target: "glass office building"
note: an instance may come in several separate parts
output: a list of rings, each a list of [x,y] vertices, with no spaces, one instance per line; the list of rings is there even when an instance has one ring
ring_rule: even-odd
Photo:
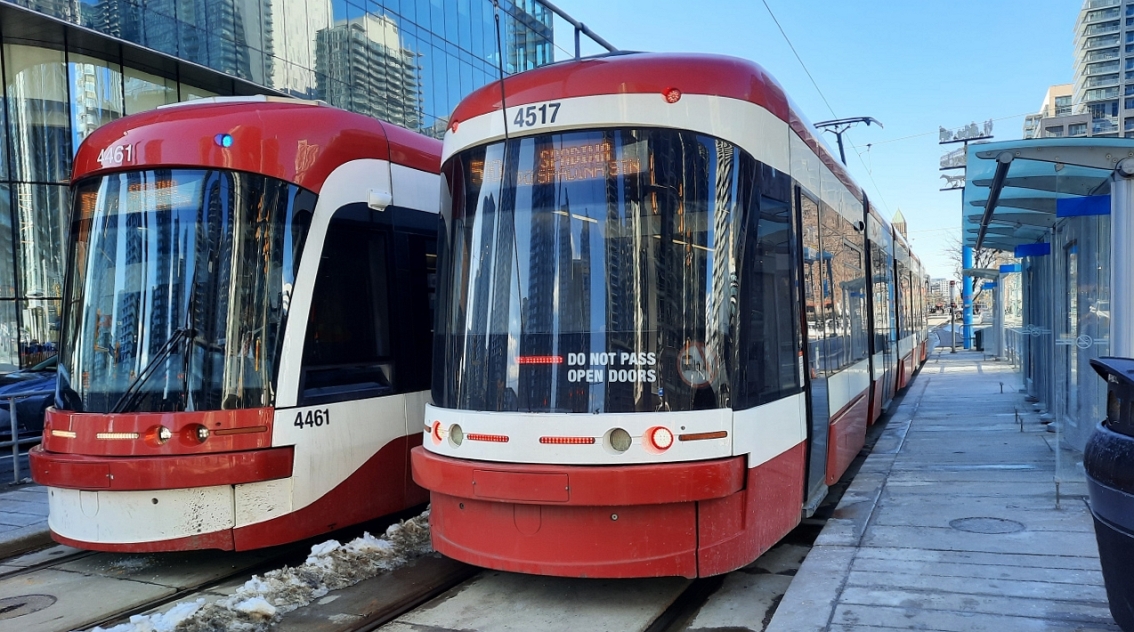
[[[81,141],[98,126],[120,117],[175,102],[220,95],[272,94],[319,100],[435,136],[443,134],[449,113],[464,95],[498,77],[498,68],[509,74],[575,55],[574,30],[563,17],[536,0],[501,0],[499,11],[500,45],[492,0],[0,0],[0,248],[0,373],[31,365],[54,354],[61,306],[71,160]],[[601,52],[593,42],[585,41],[586,53]],[[556,35],[572,42],[557,44]]]

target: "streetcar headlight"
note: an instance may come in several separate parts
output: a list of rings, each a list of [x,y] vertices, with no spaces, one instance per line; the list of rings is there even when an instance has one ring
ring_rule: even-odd
[[[620,428],[616,428],[609,432],[608,438],[609,444],[611,448],[618,452],[624,452],[630,448],[632,441],[631,435],[625,430]]]
[[[463,429],[459,425],[453,424],[449,430],[449,438],[454,447],[458,447],[463,443],[464,437]]]
[[[182,428],[179,433],[183,444],[190,446],[202,443],[208,439],[210,432],[205,426],[198,424],[191,424]]]
[[[170,440],[173,436],[173,432],[168,428],[161,425],[152,427],[144,433],[144,438],[147,443],[154,447],[160,447]]]

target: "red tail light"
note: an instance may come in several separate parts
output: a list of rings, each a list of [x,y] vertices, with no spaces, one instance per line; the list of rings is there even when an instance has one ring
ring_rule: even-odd
[[[673,445],[674,439],[673,433],[667,428],[659,426],[649,429],[646,433],[646,437],[652,447],[659,451],[664,451]]]

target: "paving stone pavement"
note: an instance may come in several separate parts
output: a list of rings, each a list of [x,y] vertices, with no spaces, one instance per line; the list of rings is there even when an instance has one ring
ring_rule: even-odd
[[[976,351],[951,354],[947,348],[934,352],[891,417],[884,432],[801,567],[767,628],[768,632],[862,632],[868,630],[914,629],[964,632],[1067,631],[1120,632],[1109,612],[1084,483],[1061,483],[1057,506],[1054,440],[1018,391],[1019,377],[1007,363],[989,360]],[[1022,429],[1016,422],[1015,411],[1024,411]]]
[[[48,528],[48,489],[37,485],[25,484],[0,491],[0,559],[7,558],[15,554],[52,543]]]

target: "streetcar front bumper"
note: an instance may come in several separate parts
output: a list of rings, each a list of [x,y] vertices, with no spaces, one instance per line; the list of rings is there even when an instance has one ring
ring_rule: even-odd
[[[639,465],[581,466],[500,463],[454,459],[417,447],[411,452],[414,481],[431,492],[431,524],[434,549],[449,557],[487,568],[544,575],[590,577],[708,576],[726,572],[749,563],[799,523],[802,494],[803,444],[749,470],[745,456],[703,461]]]

